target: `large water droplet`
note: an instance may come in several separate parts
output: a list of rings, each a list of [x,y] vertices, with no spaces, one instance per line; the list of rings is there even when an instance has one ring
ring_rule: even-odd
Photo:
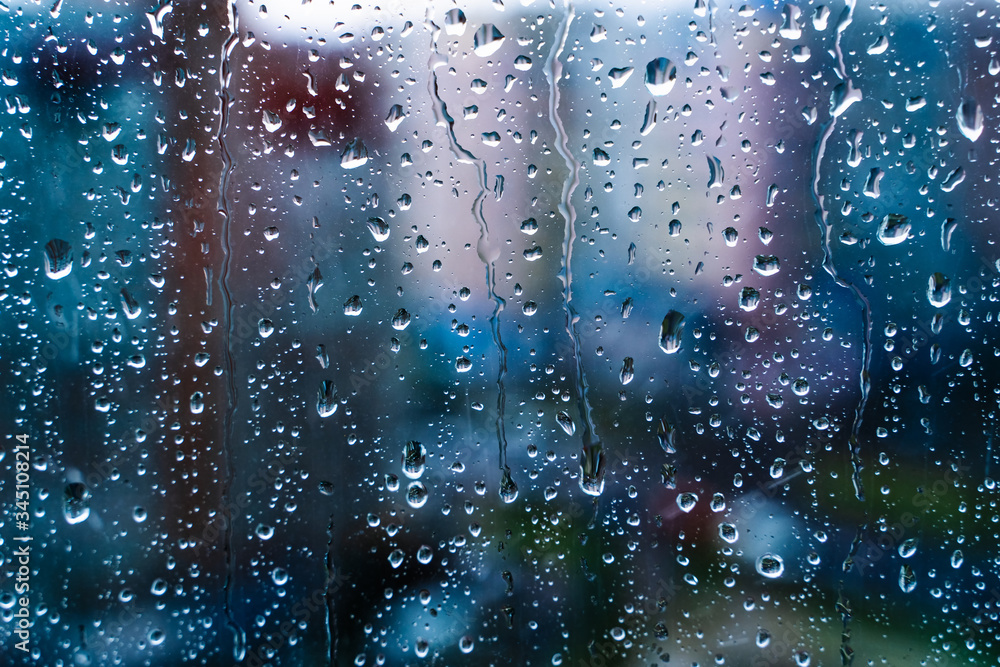
[[[901,566],[898,583],[901,590],[905,593],[910,593],[915,589],[917,584],[915,575],[910,565],[908,563]]]
[[[670,310],[663,319],[659,334],[659,346],[662,351],[668,354],[676,353],[681,347],[684,325],[684,316],[675,310]]]
[[[890,246],[897,245],[907,240],[912,225],[906,216],[897,214],[889,214],[884,217],[877,230],[877,238],[883,245]]]
[[[369,158],[368,152],[363,142],[360,138],[354,138],[345,148],[341,156],[341,166],[346,169],[354,169],[362,166],[366,164]]]
[[[52,239],[45,246],[45,254],[44,258],[46,275],[52,279],[59,279],[69,275],[73,267],[73,257],[72,246],[66,241],[59,239]]]
[[[481,57],[488,57],[492,55],[502,46],[505,39],[504,35],[492,23],[485,23],[477,31],[474,37],[474,53]]]
[[[354,295],[344,303],[344,315],[356,317],[360,315],[363,310],[363,304],[359,295]]]
[[[426,504],[429,495],[426,487],[420,481],[415,481],[410,483],[407,490],[407,501],[410,506],[415,508],[419,508]]]
[[[780,264],[779,259],[775,256],[758,255],[755,257],[753,269],[762,276],[770,276],[779,272],[780,268]]]
[[[771,553],[767,553],[757,558],[756,566],[757,572],[768,578],[777,578],[781,576],[784,570],[784,565],[782,559],[778,555]]]
[[[930,303],[937,308],[942,308],[950,302],[951,296],[951,286],[950,281],[946,276],[939,272],[935,272],[928,280],[927,296]]]
[[[738,530],[735,525],[728,523],[722,523],[719,527],[719,534],[722,539],[728,543],[731,544],[735,543],[738,539],[739,535]]]
[[[598,496],[603,492],[605,465],[601,444],[593,444],[582,449],[581,456],[581,464],[580,487],[583,492],[589,495]]]
[[[410,440],[404,445],[403,461],[403,471],[406,476],[411,479],[418,479],[423,473],[425,468],[426,450],[420,442]]]
[[[506,503],[511,503],[518,497],[518,487],[511,477],[509,468],[505,467],[500,484],[500,489],[499,491],[501,499]]]
[[[367,226],[372,235],[377,242],[384,242],[390,237],[390,228],[387,222],[380,217],[370,217],[367,222]]]
[[[975,142],[982,133],[984,125],[984,118],[982,110],[979,104],[973,99],[966,99],[959,105],[956,116],[960,132],[969,140]]]
[[[400,331],[406,329],[410,322],[410,315],[404,308],[400,308],[394,316],[391,323],[393,328]]]
[[[332,382],[324,380],[320,384],[317,400],[317,412],[322,419],[331,416],[337,411],[339,400],[334,386]]]
[[[758,307],[760,300],[760,293],[755,289],[751,287],[745,287],[740,291],[739,306],[742,310],[749,312],[754,310]]]
[[[575,425],[571,417],[564,411],[559,411],[556,416],[557,422],[568,435],[573,435],[575,432]]]
[[[90,502],[91,494],[88,488],[82,483],[71,483],[66,486],[64,494],[64,517],[69,524],[77,524],[83,522],[89,517],[90,511]]]
[[[609,71],[608,75],[611,80],[612,88],[618,88],[625,84],[632,74],[635,68],[630,67],[625,67],[623,68],[614,68]]]
[[[663,96],[670,92],[676,82],[677,74],[676,66],[668,59],[663,57],[652,60],[647,64],[645,78],[645,83],[651,94],[655,96]]]
[[[447,35],[462,36],[465,32],[467,23],[465,13],[460,9],[454,8],[445,13],[445,31]]]
[[[696,494],[689,492],[685,492],[678,495],[676,499],[677,505],[683,512],[688,513],[692,511],[697,503],[698,497]]]

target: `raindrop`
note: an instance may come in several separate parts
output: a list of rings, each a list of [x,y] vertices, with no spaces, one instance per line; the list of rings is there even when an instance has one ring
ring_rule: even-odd
[[[414,481],[409,484],[406,495],[408,504],[414,508],[419,508],[426,504],[428,497],[428,492],[426,487],[420,481]]]
[[[372,235],[377,242],[384,242],[390,237],[390,229],[385,220],[379,217],[370,217],[367,222],[367,226]]]
[[[676,499],[677,504],[681,511],[688,513],[692,511],[697,503],[698,497],[696,494],[689,492],[685,492],[678,495]]]
[[[676,353],[680,349],[681,345],[684,327],[684,316],[674,310],[670,310],[663,319],[659,334],[659,346],[662,351],[668,354]]]
[[[575,432],[575,424],[569,415],[564,411],[559,411],[556,416],[557,422],[567,434],[572,436]]]
[[[884,245],[889,246],[897,245],[907,240],[912,225],[906,216],[895,214],[888,214],[883,219],[879,226],[877,233],[878,240]]]
[[[968,139],[973,142],[977,140],[983,131],[984,123],[984,116],[980,106],[974,99],[966,99],[959,105],[956,116],[960,132]]]
[[[344,314],[348,316],[358,316],[362,313],[363,305],[359,295],[354,295],[344,303]]]
[[[950,302],[951,298],[951,289],[950,280],[940,272],[934,272],[928,280],[927,296],[931,305],[937,308],[942,308]]]
[[[771,553],[766,553],[758,558],[756,562],[756,570],[762,575],[768,578],[777,578],[781,576],[784,570],[784,565],[782,560],[778,555]]]
[[[369,158],[368,152],[363,142],[360,138],[354,138],[345,148],[341,156],[341,166],[346,169],[354,169],[362,166],[366,164]]]
[[[426,456],[426,450],[420,442],[410,440],[405,444],[402,462],[404,474],[411,479],[418,479],[424,472]]]
[[[760,293],[755,289],[751,287],[745,287],[740,291],[739,302],[739,307],[743,310],[749,312],[754,310],[758,307],[760,300]]]
[[[623,365],[619,376],[622,385],[627,385],[633,380],[634,376],[633,357],[624,357]]]
[[[338,397],[334,386],[332,382],[324,380],[320,384],[317,401],[317,412],[321,418],[325,418],[334,414],[338,408]]]
[[[474,37],[474,53],[481,57],[488,57],[494,54],[502,45],[505,39],[504,35],[492,23],[484,23],[477,31]]]
[[[676,66],[671,61],[666,58],[661,57],[653,60],[647,64],[645,78],[645,83],[651,94],[655,96],[663,96],[670,92],[676,82],[677,74]]]
[[[52,239],[45,246],[44,262],[46,275],[52,279],[59,279],[69,275],[73,267],[73,255],[72,246],[66,241],[59,239]]]
[[[917,584],[915,575],[910,565],[908,564],[901,565],[898,583],[901,590],[905,593],[909,593],[915,590]]]
[[[400,308],[394,316],[391,323],[393,328],[400,331],[406,329],[410,322],[410,315],[404,308]]]
[[[63,510],[66,521],[70,524],[78,524],[88,519],[90,514],[90,502],[91,494],[88,488],[82,483],[70,483],[65,487]]]
[[[767,256],[763,255],[758,255],[755,257],[753,269],[762,276],[770,276],[779,272],[780,266],[778,258],[772,255]]]

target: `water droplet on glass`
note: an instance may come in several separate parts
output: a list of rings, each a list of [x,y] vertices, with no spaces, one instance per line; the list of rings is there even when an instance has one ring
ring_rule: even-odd
[[[719,534],[722,539],[728,543],[731,544],[735,543],[738,539],[739,535],[738,530],[732,523],[722,523],[719,527]]]
[[[912,225],[906,216],[895,214],[888,214],[883,219],[878,228],[877,235],[878,240],[884,245],[889,246],[897,245],[907,240]]]
[[[917,584],[915,575],[910,565],[908,564],[901,565],[898,583],[901,590],[905,593],[909,593],[915,590]]]
[[[762,276],[770,276],[779,272],[780,268],[779,260],[776,256],[770,255],[758,255],[755,257],[753,269]]]
[[[274,330],[274,325],[272,321],[266,318],[262,318],[258,323],[258,331],[261,337],[266,339],[273,334]]]
[[[760,300],[760,293],[755,289],[751,287],[745,287],[740,291],[739,302],[739,307],[743,310],[749,312],[754,310],[758,307]]]
[[[394,316],[392,320],[391,324],[394,329],[402,331],[410,324],[410,315],[404,308],[400,308]]]
[[[492,23],[485,23],[477,31],[474,37],[474,45],[473,49],[475,54],[481,57],[488,57],[492,55],[502,46],[505,39],[504,35]]]
[[[59,279],[69,275],[73,267],[73,257],[72,246],[66,241],[59,239],[52,239],[45,246],[44,262],[46,275],[52,279]]]
[[[418,481],[414,481],[409,484],[406,496],[408,504],[414,508],[419,508],[426,504],[428,497],[428,491],[424,484]]]
[[[509,468],[504,468],[502,475],[499,493],[502,500],[506,503],[511,503],[518,497],[518,487],[511,477]]]
[[[676,82],[677,74],[676,66],[671,61],[666,58],[661,57],[653,60],[647,64],[645,78],[645,84],[652,95],[657,96],[663,96],[670,92]]]
[[[324,380],[320,384],[317,400],[317,411],[320,417],[325,418],[334,414],[338,408],[338,397],[334,386],[332,382]]]
[[[400,124],[406,117],[405,112],[400,104],[395,104],[390,109],[384,121],[390,131],[394,132]]]
[[[678,506],[683,512],[688,513],[692,511],[697,503],[698,497],[696,494],[689,492],[685,492],[678,495],[676,499],[676,502]]]
[[[951,287],[950,280],[940,272],[935,272],[930,277],[928,281],[927,296],[930,304],[937,308],[942,308],[950,302],[951,298]]]
[[[557,422],[568,435],[573,435],[575,432],[575,424],[569,415],[564,411],[557,412],[556,418]]]
[[[360,138],[354,138],[345,148],[341,156],[341,166],[346,169],[354,169],[362,166],[366,164],[369,158],[368,152],[363,142]]]
[[[974,99],[966,99],[959,105],[956,116],[960,132],[968,139],[973,142],[977,140],[983,131],[984,123],[984,116],[980,106]]]
[[[774,553],[766,553],[758,558],[756,562],[756,570],[762,575],[768,578],[777,578],[781,576],[784,570],[784,565],[782,559]]]
[[[418,479],[424,472],[426,456],[426,450],[420,442],[410,440],[404,447],[403,460],[403,471],[406,476],[411,479]]]
[[[88,488],[82,483],[70,483],[65,487],[63,510],[66,521],[70,524],[77,524],[87,520],[90,513],[90,502],[91,494]]]
[[[738,232],[735,228],[730,226],[723,230],[723,237],[728,247],[736,247],[738,240]]]
[[[580,487],[583,492],[589,495],[598,496],[603,492],[605,466],[602,447],[599,443],[583,447],[581,454],[581,462]]]
[[[622,368],[620,372],[620,380],[622,385],[627,385],[634,379],[634,368],[633,366],[634,362],[632,357],[625,357]]]
[[[262,113],[263,116],[262,120],[265,130],[270,133],[273,133],[281,127],[282,122],[278,114],[264,109]]]
[[[668,354],[672,354],[677,352],[681,346],[684,327],[684,316],[674,310],[670,310],[663,319],[659,334],[659,346],[662,351]]]
[[[467,23],[466,16],[462,10],[454,8],[445,13],[445,31],[447,35],[460,36],[465,33]]]
[[[344,303],[344,315],[358,317],[363,311],[363,305],[359,295],[354,295]]]
[[[608,75],[611,80],[612,88],[620,88],[629,79],[635,69],[631,67],[625,67],[623,68],[614,68],[608,71]]]
[[[367,222],[367,226],[372,235],[377,242],[384,242],[390,237],[390,228],[387,222],[380,217],[370,217]]]

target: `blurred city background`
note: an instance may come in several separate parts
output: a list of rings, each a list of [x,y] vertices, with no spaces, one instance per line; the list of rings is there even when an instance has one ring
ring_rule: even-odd
[[[4,450],[0,653],[4,664],[81,665],[956,665],[1000,662],[996,421],[1000,391],[998,203],[998,4],[986,0],[876,3],[558,2],[177,2],[156,6],[125,1],[0,5],[5,111],[0,130],[0,230],[3,234],[0,337]],[[14,435],[31,441],[31,652],[15,649]]]

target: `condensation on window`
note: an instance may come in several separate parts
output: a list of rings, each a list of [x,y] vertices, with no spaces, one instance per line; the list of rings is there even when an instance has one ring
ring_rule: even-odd
[[[0,195],[3,418],[1,650],[6,664],[65,665],[926,665],[995,664],[1000,657],[996,497],[1000,267],[997,230],[998,6],[988,0],[790,3],[501,1],[441,2],[62,2],[0,4],[4,115],[0,129]]]

